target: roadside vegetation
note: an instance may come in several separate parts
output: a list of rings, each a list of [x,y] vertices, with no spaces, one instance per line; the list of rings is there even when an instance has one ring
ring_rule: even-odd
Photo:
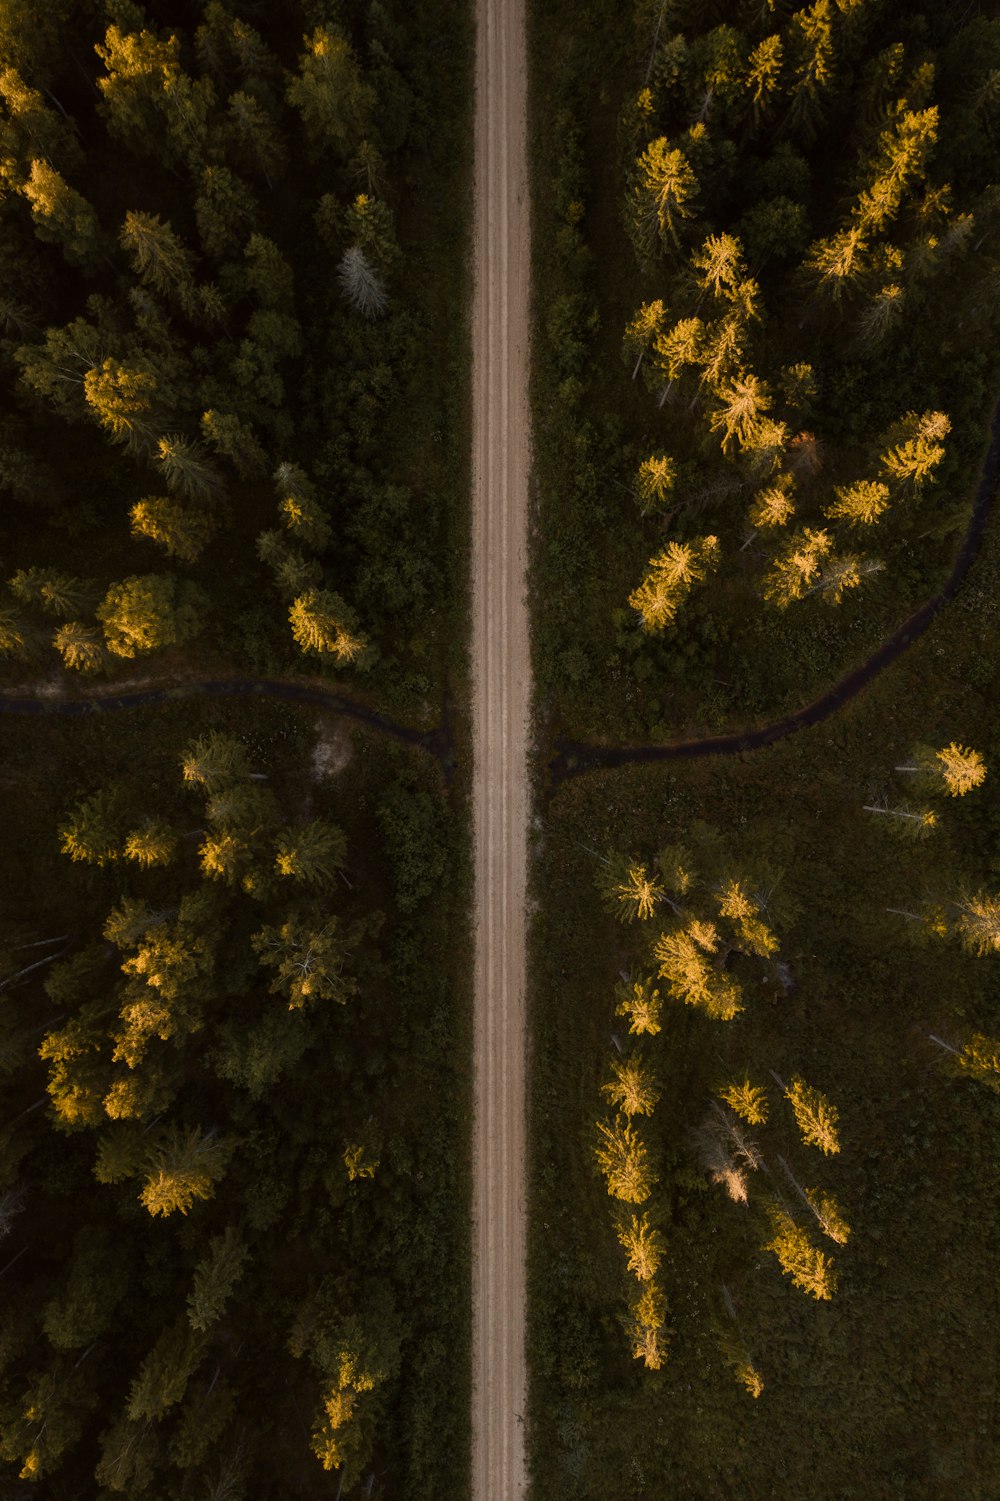
[[[468,1482],[468,859],[462,783],[431,753],[282,701],[167,697],[129,711],[60,716],[57,701],[97,689],[188,687],[200,678],[314,677],[403,726],[437,728],[464,675],[467,419],[464,383],[471,28],[463,6],[213,0],[207,4],[13,0],[0,6],[0,554],[0,691],[51,701],[54,712],[0,722],[6,817],[0,892],[0,1020],[5,1085],[0,1173],[0,1488],[54,1497],[464,1496]]]
[[[935,1498],[955,1487],[986,1497],[995,1464],[996,1351],[983,1312],[992,1298],[1000,1041],[994,968],[1000,953],[1000,728],[993,689],[1000,554],[995,517],[959,594],[895,662],[824,722],[763,750],[575,774],[572,755],[545,781],[534,878],[531,1298],[532,1466],[538,1496],[594,1501],[623,1486],[638,1496]],[[626,12],[596,0],[581,12],[536,5],[532,33],[537,225],[535,609],[540,734],[550,755],[558,735],[615,745],[700,736],[775,719],[827,689],[941,587],[969,519],[998,390],[990,317],[996,140],[991,88],[1000,31],[989,7],[958,16],[945,6],[640,4]]]

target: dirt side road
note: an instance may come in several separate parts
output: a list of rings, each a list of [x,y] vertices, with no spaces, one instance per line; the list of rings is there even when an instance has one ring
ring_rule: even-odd
[[[472,1501],[519,1501],[526,1489],[524,1416],[526,1392],[525,1346],[525,887],[527,820],[527,754],[530,671],[525,569],[529,442],[528,427],[529,233],[525,127],[526,73],[523,0],[477,0],[475,276],[473,315],[473,625],[475,892],[476,920],[473,1342]]]

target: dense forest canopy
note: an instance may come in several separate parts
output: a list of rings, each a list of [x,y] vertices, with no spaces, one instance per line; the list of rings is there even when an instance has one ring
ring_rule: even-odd
[[[417,382],[429,311],[398,224],[409,167],[432,143],[431,82],[456,38],[445,17],[384,5],[97,4],[64,2],[57,5],[5,4],[0,35],[0,228],[3,400],[0,450],[9,529],[0,646],[8,660],[41,664],[53,646],[72,673],[101,673],[126,660],[198,640],[258,666],[308,665],[364,671],[386,653],[411,694],[425,685],[431,612],[442,583],[446,521],[432,457],[419,478],[397,426]]]
[[[412,723],[436,717],[455,650],[454,541],[463,532],[464,398],[451,373],[463,354],[464,318],[443,319],[442,304],[465,294],[469,21],[461,5],[319,0],[1,0],[0,20],[0,668],[8,693],[79,711],[115,676],[152,690],[135,713],[2,721],[6,859],[0,877],[0,1022],[4,1101],[0,1162],[0,1494],[167,1498],[460,1494],[466,1455],[464,1075],[452,1071],[462,1012],[463,817],[434,757],[285,703],[197,697],[198,679],[327,674]]]
[[[649,2],[614,39],[620,95],[614,143],[585,126],[571,85],[550,120],[552,236],[539,264],[554,283],[543,321],[542,380],[555,400],[542,424],[553,493],[562,491],[542,545],[540,609],[561,675],[556,690],[573,713],[606,730],[669,727],[660,683],[670,680],[676,702],[713,720],[796,701],[935,590],[967,522],[996,374],[999,28],[989,8],[902,7],[871,0],[816,0],[811,6]],[[602,705],[584,661],[612,683]],[[774,663],[772,682],[761,681],[762,657]]]

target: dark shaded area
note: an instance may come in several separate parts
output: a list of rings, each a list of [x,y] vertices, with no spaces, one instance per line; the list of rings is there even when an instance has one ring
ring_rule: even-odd
[[[416,730],[400,724],[333,690],[303,683],[281,680],[224,679],[138,690],[127,693],[102,692],[88,697],[54,700],[44,697],[0,696],[0,713],[19,715],[55,715],[77,717],[97,712],[115,712],[180,698],[262,696],[328,709],[377,730],[395,740],[427,750],[450,770],[453,764],[453,746],[447,706],[440,726],[431,731]]]

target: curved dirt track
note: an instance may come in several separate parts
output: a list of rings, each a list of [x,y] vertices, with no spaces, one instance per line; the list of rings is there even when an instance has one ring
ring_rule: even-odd
[[[526,531],[529,436],[527,400],[530,266],[526,150],[526,72],[523,0],[477,0],[473,354],[473,545],[472,549],[475,886],[475,1126],[473,1142],[473,1324],[472,1501],[518,1501],[525,1493],[525,1205],[526,1151],[525,916],[528,796],[527,773],[530,661],[526,592]]]

